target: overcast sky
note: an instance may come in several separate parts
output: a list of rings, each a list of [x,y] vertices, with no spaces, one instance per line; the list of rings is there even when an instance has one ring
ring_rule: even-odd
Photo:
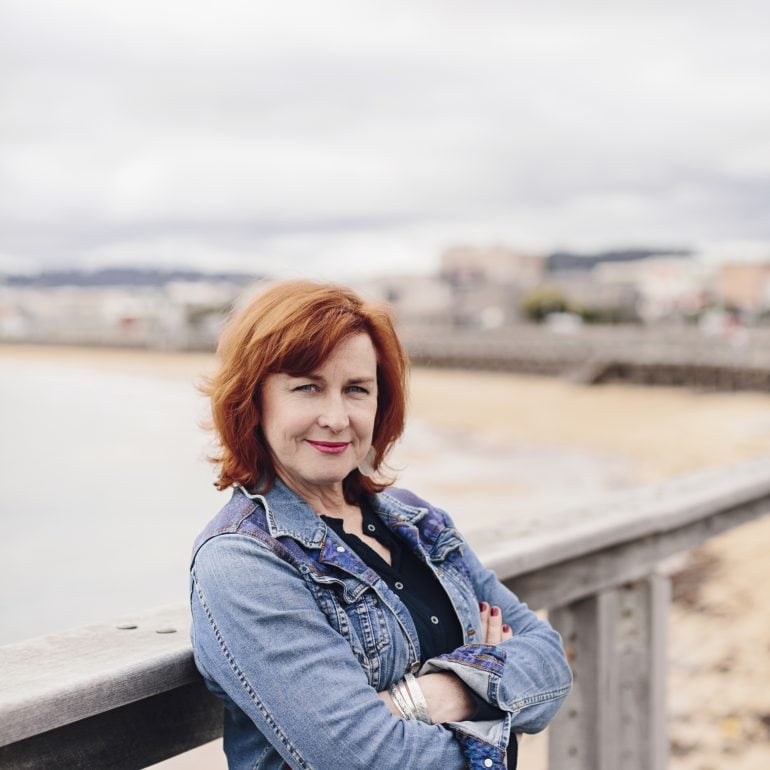
[[[4,0],[0,1],[0,270],[103,265],[185,265],[341,276],[370,271],[431,269],[441,248],[451,244],[504,242],[526,248],[604,248],[640,245],[769,244],[770,232],[770,2],[724,0],[528,3],[453,0],[281,2],[120,0]]]

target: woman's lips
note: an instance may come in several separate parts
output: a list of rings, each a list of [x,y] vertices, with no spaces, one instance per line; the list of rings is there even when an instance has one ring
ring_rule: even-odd
[[[350,442],[336,442],[314,441],[308,440],[308,443],[322,453],[331,454],[341,454],[348,447]]]

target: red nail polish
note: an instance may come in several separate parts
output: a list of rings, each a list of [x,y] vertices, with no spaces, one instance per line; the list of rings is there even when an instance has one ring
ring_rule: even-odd
[[[486,602],[482,601],[479,605],[480,611],[486,611],[486,610],[488,606]]]
[[[493,616],[497,616],[499,613],[499,609],[497,606],[493,606],[491,609],[491,615]]]
[[[503,624],[502,629],[505,633],[508,633],[510,631],[510,627],[506,624]]]

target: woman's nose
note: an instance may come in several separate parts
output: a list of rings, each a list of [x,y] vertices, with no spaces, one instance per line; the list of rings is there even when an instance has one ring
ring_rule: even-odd
[[[330,397],[324,400],[323,407],[318,419],[319,425],[335,432],[339,432],[347,428],[349,424],[349,416],[345,405],[341,398]]]

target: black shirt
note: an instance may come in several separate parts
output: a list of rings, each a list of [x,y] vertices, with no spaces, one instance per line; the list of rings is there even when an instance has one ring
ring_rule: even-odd
[[[390,565],[360,538],[343,530],[343,520],[326,516],[321,517],[363,561],[381,577],[393,592],[397,594],[409,611],[415,625],[419,640],[422,662],[444,653],[450,652],[463,644],[462,629],[449,597],[441,584],[430,568],[394,533],[373,513],[368,505],[362,503],[363,531],[388,548],[391,556]]]

